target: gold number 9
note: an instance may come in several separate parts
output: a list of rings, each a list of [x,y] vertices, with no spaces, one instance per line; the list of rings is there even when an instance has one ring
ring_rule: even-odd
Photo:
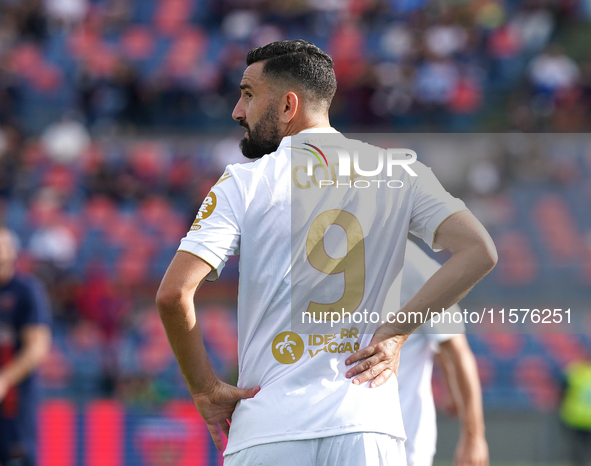
[[[347,211],[334,209],[324,212],[316,217],[311,224],[306,243],[306,251],[308,260],[315,269],[327,275],[344,274],[344,292],[340,299],[333,303],[319,303],[311,301],[308,306],[307,312],[317,319],[324,318],[331,312],[338,312],[343,316],[355,312],[362,302],[365,284],[365,257],[364,238],[361,224],[355,216]],[[324,239],[327,228],[332,225],[337,225],[345,231],[347,239],[347,253],[342,258],[333,258],[328,255],[324,246]]]

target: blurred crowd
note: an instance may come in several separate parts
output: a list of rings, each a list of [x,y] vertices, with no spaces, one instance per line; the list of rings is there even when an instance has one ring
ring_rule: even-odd
[[[48,395],[87,399],[98,396],[116,395],[127,401],[155,401],[185,396],[186,390],[157,314],[154,299],[157,287],[184,234],[188,231],[201,202],[222,171],[221,163],[230,163],[227,150],[228,141],[113,141],[91,140],[78,123],[64,122],[53,126],[38,140],[25,140],[17,134],[6,133],[7,147],[0,157],[0,219],[17,233],[20,243],[18,270],[36,274],[45,282],[50,295],[54,317],[54,344],[42,371]],[[227,379],[233,377],[236,370],[235,289],[237,261],[231,261],[222,278],[211,291],[217,295],[215,300],[206,297],[199,310],[216,369]],[[238,161],[241,156],[235,140],[231,152]],[[221,150],[225,151],[216,164],[209,161]]]
[[[579,131],[591,128],[591,58],[588,47],[591,7],[586,0],[491,0],[440,2],[425,0],[292,0],[280,2],[265,0],[35,0],[24,2],[4,0],[0,1],[0,122],[17,124],[24,132],[40,131],[46,124],[74,114],[93,130],[168,128],[178,130],[221,129],[231,125],[230,113],[236,100],[246,52],[252,47],[280,39],[299,38],[311,40],[333,56],[339,87],[332,110],[333,121],[342,128],[409,131],[476,131],[480,130]]]
[[[333,55],[339,86],[330,117],[339,130],[399,132],[511,130],[524,133],[540,131],[586,132],[591,126],[591,57],[589,50],[591,3],[577,0],[490,0],[439,2],[424,0],[285,0],[280,2],[267,0],[0,0],[0,219],[17,233],[22,243],[18,269],[38,274],[48,286],[55,318],[53,351],[41,370],[47,396],[67,396],[83,400],[98,396],[117,396],[129,403],[155,403],[187,394],[155,309],[154,296],[160,279],[207,192],[227,164],[242,161],[236,138],[226,130],[237,125],[229,117],[237,96],[246,53],[251,47],[286,38],[304,38],[317,44]],[[562,279],[565,292],[585,298],[591,280],[591,145],[588,141],[550,144],[534,143],[517,135],[501,144],[478,143],[468,159],[442,138],[420,149],[424,162],[433,167],[445,186],[468,201],[470,208],[492,229],[502,260],[486,285],[472,293],[485,299],[521,292],[540,295]],[[555,376],[567,362],[585,353],[591,342],[584,338],[554,338],[549,348],[532,336],[470,336],[481,367],[486,404],[547,409],[557,404],[559,389]],[[209,295],[202,298],[198,310],[215,369],[229,382],[236,374],[235,288],[238,262],[231,260]],[[204,136],[215,130],[224,131],[224,137]],[[155,130],[168,137],[145,137]]]

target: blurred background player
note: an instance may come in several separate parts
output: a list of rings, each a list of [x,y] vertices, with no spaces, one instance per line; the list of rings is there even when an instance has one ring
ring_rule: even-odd
[[[0,463],[4,466],[32,466],[36,464],[36,441],[37,429],[36,422],[39,393],[35,371],[49,349],[51,340],[49,308],[45,293],[40,283],[32,277],[17,275],[14,267],[17,256],[16,237],[6,228],[0,226]]]
[[[565,374],[563,399],[560,408],[560,416],[567,433],[569,441],[570,461],[575,466],[591,465],[591,359],[572,362],[566,367]]]
[[[408,466],[431,466],[436,449],[437,428],[436,423],[436,414],[431,384],[434,358],[438,351],[453,402],[457,407],[461,422],[461,432],[455,455],[455,465],[486,466],[488,463],[488,448],[485,436],[481,389],[476,361],[464,333],[465,329],[463,324],[440,324],[432,328],[428,322],[410,336],[402,348],[398,377],[400,401],[407,439],[405,445]],[[411,241],[407,241],[401,296],[401,303],[406,302],[440,267],[439,263],[430,257]],[[457,304],[450,308],[447,312],[462,312]]]

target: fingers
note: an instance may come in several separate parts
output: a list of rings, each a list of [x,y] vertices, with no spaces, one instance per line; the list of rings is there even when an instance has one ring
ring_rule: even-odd
[[[260,386],[250,389],[243,389],[235,387],[232,387],[232,391],[231,392],[232,398],[236,399],[236,400],[253,398],[260,390]]]
[[[230,425],[227,419],[219,423],[219,426],[222,431],[226,437],[227,439],[229,436]]]
[[[379,375],[371,382],[370,387],[371,388],[376,388],[384,384],[394,373],[394,371],[389,367],[385,367]]]
[[[366,347],[361,349],[346,359],[345,364],[349,365],[367,358],[371,356],[375,353],[375,347],[371,344]]]
[[[228,438],[230,428],[228,420],[231,415],[238,400],[254,397],[260,390],[259,386],[252,389],[242,389],[225,384],[220,384],[213,394],[205,395],[193,395],[195,403],[202,417],[206,422],[208,430],[217,450],[222,451],[224,447],[221,432]]]
[[[390,368],[396,377],[398,377],[398,372],[400,361],[399,355],[394,362],[390,365]]]
[[[370,388],[378,387],[384,384],[393,374],[397,374],[399,359],[400,347],[407,338],[401,339],[399,335],[388,336],[374,335],[370,345],[360,350],[351,356],[346,360],[346,364],[351,364],[360,361],[359,363],[347,371],[346,378],[353,378],[353,384],[361,384],[369,381],[373,379]]]
[[[208,430],[216,448],[219,452],[223,450],[223,445],[219,429],[218,424],[214,424],[206,423]]]
[[[361,362],[347,371],[346,376],[348,379],[368,370],[373,366],[379,363],[382,359],[377,355],[375,355]]]
[[[376,378],[383,373],[387,369],[390,373],[391,371],[387,362],[384,361],[374,365],[362,373],[357,377],[353,381],[354,384],[361,384],[369,381]],[[378,385],[372,383],[369,387],[373,388]]]
[[[220,429],[228,439],[229,436],[230,424],[227,419],[225,419],[217,424],[206,424],[213,441],[218,451],[222,451],[224,447],[222,438],[220,434]]]
[[[385,334],[379,334],[375,333],[370,343],[367,347],[361,349],[346,359],[345,363],[349,365],[367,358],[380,351],[384,346],[383,342],[391,338],[391,335]]]

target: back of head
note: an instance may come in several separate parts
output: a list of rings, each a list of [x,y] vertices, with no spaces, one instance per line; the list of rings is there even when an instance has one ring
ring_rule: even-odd
[[[337,84],[331,57],[313,44],[300,39],[273,42],[264,46],[253,49],[248,53],[246,61],[247,65],[264,61],[263,74],[286,86],[301,89],[312,104],[328,109],[336,91]]]

